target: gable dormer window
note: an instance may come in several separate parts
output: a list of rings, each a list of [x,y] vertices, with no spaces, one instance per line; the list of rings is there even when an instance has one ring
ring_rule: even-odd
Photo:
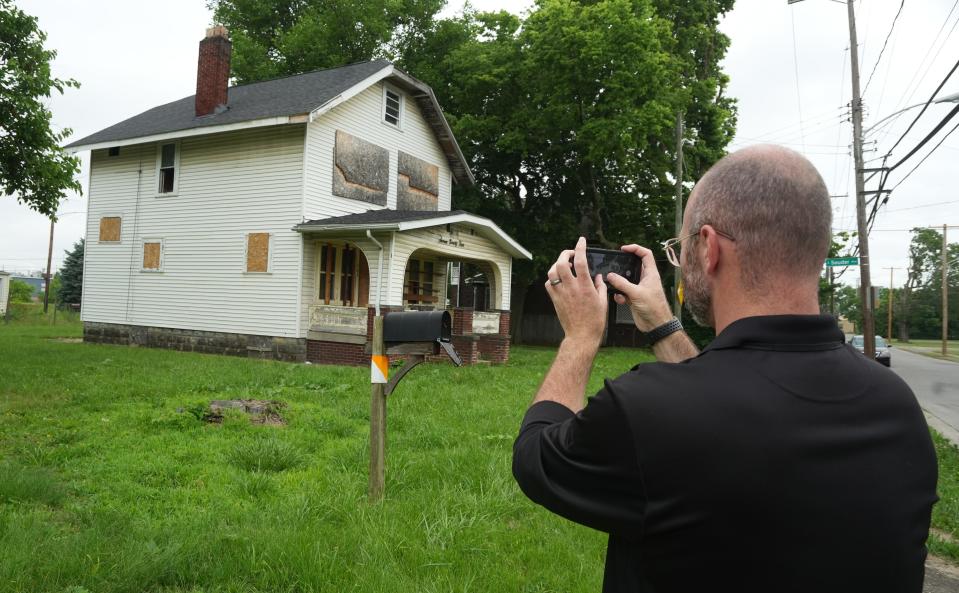
[[[384,87],[384,104],[383,121],[388,124],[401,128],[402,111],[403,103],[402,95],[395,90],[389,87]]]
[[[177,189],[178,183],[179,147],[177,143],[164,143],[158,145],[157,164],[157,194],[175,194]]]

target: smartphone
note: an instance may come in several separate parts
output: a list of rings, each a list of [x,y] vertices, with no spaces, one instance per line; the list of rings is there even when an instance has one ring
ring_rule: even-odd
[[[634,284],[640,281],[642,266],[642,260],[636,255],[618,250],[613,250],[594,248],[587,248],[586,255],[590,277],[595,278],[596,274],[601,274],[603,280],[612,292],[619,292],[612,287],[606,279],[606,275],[611,272],[618,274]]]

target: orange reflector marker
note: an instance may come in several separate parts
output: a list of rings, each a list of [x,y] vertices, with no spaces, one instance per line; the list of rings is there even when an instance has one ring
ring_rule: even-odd
[[[387,355],[373,355],[371,361],[371,383],[376,384],[384,384],[388,382],[389,363],[389,359]]]

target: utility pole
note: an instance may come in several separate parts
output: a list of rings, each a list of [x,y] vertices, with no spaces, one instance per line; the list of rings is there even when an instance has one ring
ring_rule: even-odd
[[[48,309],[50,289],[52,281],[51,273],[52,255],[54,231],[54,217],[51,215],[50,223],[50,227],[46,276],[44,302],[44,314],[47,314]]]
[[[834,280],[834,271],[832,266],[829,266],[828,269],[829,279],[830,293],[830,313],[835,319],[835,298],[834,289],[835,285]]]
[[[887,306],[888,308],[887,333],[887,339],[891,344],[892,338],[893,302],[893,271],[902,268],[888,267],[890,274],[888,298]]]
[[[864,183],[864,167],[862,149],[862,103],[860,92],[858,45],[855,21],[854,0],[847,0],[847,6],[850,37],[850,57],[852,72],[852,97],[853,143],[855,167],[856,199],[862,298],[864,353],[869,359],[873,359],[875,355],[874,303],[870,302],[872,295]]]
[[[947,281],[948,277],[948,263],[947,248],[948,244],[947,239],[947,233],[948,225],[944,224],[942,228],[942,251],[941,255],[942,261],[942,341],[941,352],[944,357],[948,352],[948,285]]]
[[[683,207],[683,149],[684,119],[682,111],[678,111],[676,119],[676,192],[675,215],[675,237],[679,238],[682,231]],[[680,320],[682,315],[682,304],[679,297],[682,277],[681,268],[675,267],[674,272],[673,308],[675,317]]]

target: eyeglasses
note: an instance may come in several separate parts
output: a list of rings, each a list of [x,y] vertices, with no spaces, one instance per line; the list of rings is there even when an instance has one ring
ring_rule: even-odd
[[[668,261],[674,266],[678,268],[680,267],[680,262],[679,257],[675,251],[675,247],[685,240],[694,236],[698,235],[702,227],[700,229],[683,237],[673,238],[663,242],[662,246],[667,256]],[[717,234],[731,241],[735,242],[735,238],[728,234],[718,230],[714,229]]]

